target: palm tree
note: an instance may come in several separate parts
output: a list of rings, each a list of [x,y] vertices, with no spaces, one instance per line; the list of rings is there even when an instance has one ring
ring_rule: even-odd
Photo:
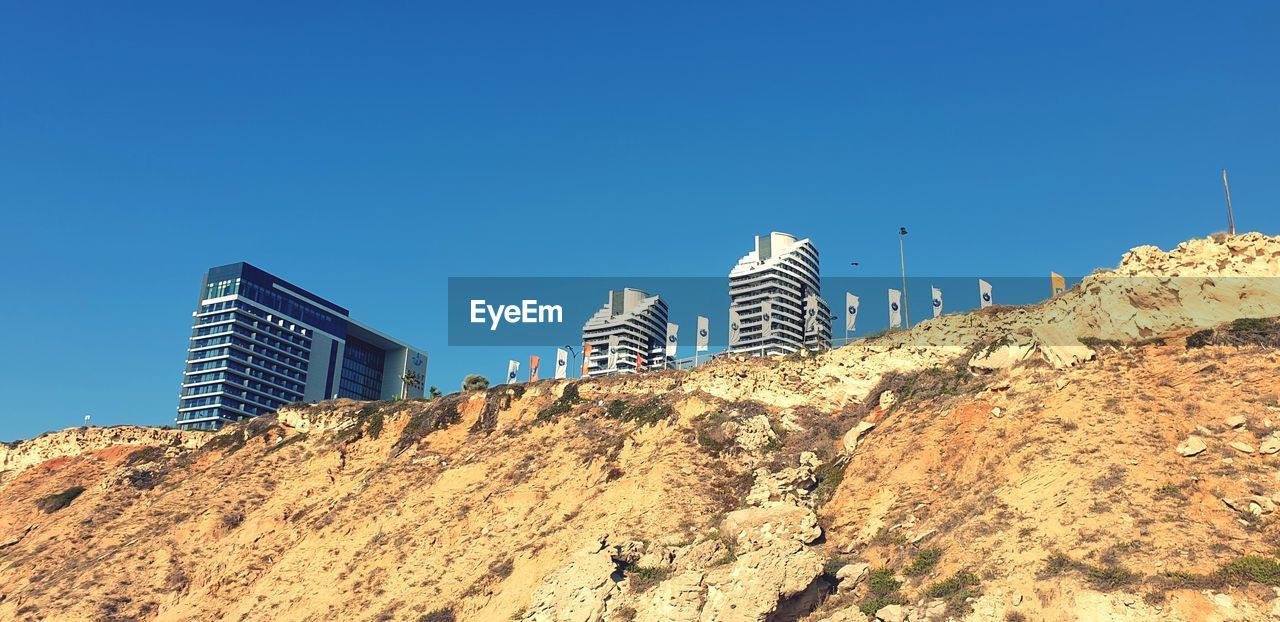
[[[436,386],[430,386],[428,393],[428,399],[436,399],[442,395],[438,387]]]
[[[402,381],[402,399],[407,399],[408,395],[408,391],[410,387],[417,388],[422,388],[425,380],[425,376],[410,370],[406,370],[400,378]]]

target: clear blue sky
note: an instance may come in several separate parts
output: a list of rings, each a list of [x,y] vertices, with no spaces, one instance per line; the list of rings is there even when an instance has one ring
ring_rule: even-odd
[[[507,357],[529,352],[447,347],[445,278],[466,275],[724,275],[758,233],[777,229],[814,237],[831,275],[858,258],[864,275],[897,274],[897,226],[908,225],[912,272],[937,275],[1085,273],[1143,242],[1165,246],[1225,228],[1218,170],[1229,168],[1240,228],[1280,234],[1280,10],[1275,2],[1203,3],[687,3],[315,3],[6,3],[0,21],[0,318],[6,331],[0,365],[0,440],[77,424],[87,412],[100,424],[171,423],[199,277],[209,267],[244,259],[342,304],[363,321],[429,350],[431,383],[452,391],[467,371],[501,378]]]

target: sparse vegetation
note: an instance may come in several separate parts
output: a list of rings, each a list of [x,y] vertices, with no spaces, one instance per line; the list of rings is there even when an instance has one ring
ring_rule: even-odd
[[[927,574],[932,571],[940,560],[943,552],[941,548],[932,547],[923,549],[916,554],[911,564],[904,569],[904,573],[910,576],[919,576]]]
[[[1073,559],[1064,553],[1056,552],[1049,558],[1044,569],[1038,576],[1042,579],[1057,577],[1069,571],[1074,571],[1083,575],[1093,588],[1102,591],[1112,591],[1129,585],[1140,579],[1140,575],[1115,562],[1096,565]]]
[[[879,609],[892,604],[904,605],[908,602],[898,591],[902,584],[895,576],[892,568],[886,567],[872,569],[867,578],[870,595],[859,604],[859,610],[869,616],[874,615]]]
[[[434,610],[419,617],[418,622],[456,622],[457,618],[451,608],[443,608]]]
[[[81,486],[72,486],[58,493],[46,496],[39,499],[35,502],[36,507],[45,513],[50,514],[65,508],[69,505],[85,491],[85,488]]]
[[[626,422],[633,422],[642,426],[649,425],[671,418],[675,413],[671,405],[664,403],[659,397],[636,404],[632,404],[613,415],[612,411],[605,413],[607,417]]]
[[[930,584],[925,590],[925,595],[931,598],[937,598],[945,600],[947,604],[946,614],[947,618],[958,618],[966,614],[972,609],[969,600],[978,596],[980,580],[976,575],[966,570],[957,572],[947,579]]]
[[[669,568],[659,567],[637,566],[629,564],[623,564],[620,569],[629,578],[631,589],[637,593],[648,591],[669,577],[671,572]]]
[[[565,386],[561,395],[550,405],[538,412],[535,419],[540,422],[550,421],[562,415],[569,413],[573,407],[582,402],[578,390],[578,383],[574,382],[570,382]]]

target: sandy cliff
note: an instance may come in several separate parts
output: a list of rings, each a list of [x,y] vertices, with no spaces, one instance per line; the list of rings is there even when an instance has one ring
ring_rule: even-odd
[[[720,359],[696,370],[584,381],[550,381],[423,401],[383,403],[329,402],[224,430],[199,447],[190,439],[145,443],[129,440],[28,456],[0,484],[0,619],[119,620],[667,620],[710,621],[991,620],[1264,620],[1280,612],[1276,512],[1280,494],[1280,326],[1238,318],[1280,316],[1270,277],[1280,276],[1280,239],[1250,235],[1191,241],[1168,253],[1143,247],[1060,298],[1032,308],[1003,308],[932,320],[909,332],[866,341],[816,357]]]

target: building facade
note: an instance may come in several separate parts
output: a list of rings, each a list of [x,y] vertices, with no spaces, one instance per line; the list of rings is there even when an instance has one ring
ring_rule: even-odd
[[[668,306],[660,297],[635,289],[628,288],[609,292],[608,302],[583,325],[583,343],[589,345],[591,350],[586,360],[586,376],[595,376],[616,373],[633,373],[643,369],[666,368],[668,361],[665,355]]]
[[[818,250],[809,239],[799,239],[789,234],[775,232],[755,238],[755,249],[739,260],[730,273],[729,350],[766,356],[792,353],[802,349],[818,350],[830,348],[831,340],[831,314],[828,306],[821,296]]]
[[[314,402],[339,397],[367,400],[422,397],[426,379],[427,353],[351,320],[348,310],[244,262],[211,268],[203,277],[184,371],[177,418],[178,428],[215,430],[228,423],[272,413],[288,402]],[[417,376],[414,384],[404,381],[407,371]]]

